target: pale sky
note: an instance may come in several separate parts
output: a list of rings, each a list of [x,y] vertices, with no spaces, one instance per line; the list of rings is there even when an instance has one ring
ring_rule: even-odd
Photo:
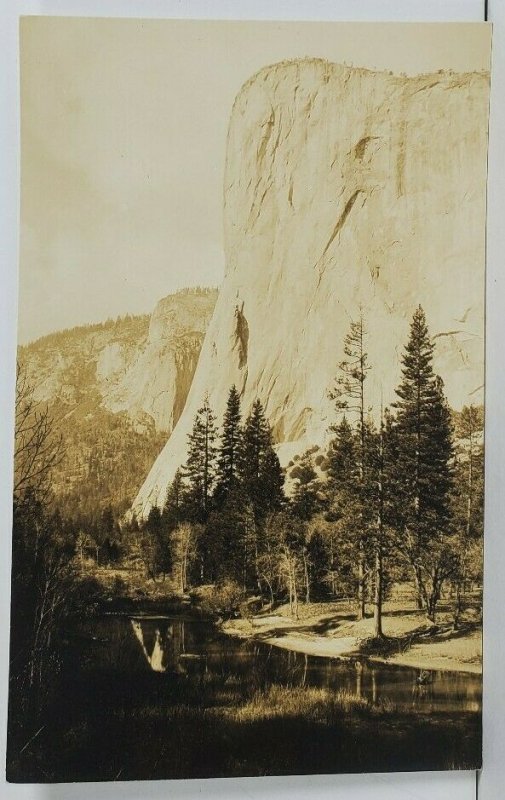
[[[222,189],[227,127],[233,101],[242,84],[262,66],[286,59],[312,56],[340,63],[409,74],[447,69],[464,71],[489,70],[490,26],[469,23],[443,24],[212,22],[26,17],[21,22],[21,216],[19,342],[26,342],[51,331],[127,313],[150,312],[159,299],[188,284],[218,285],[223,278],[222,221]]]

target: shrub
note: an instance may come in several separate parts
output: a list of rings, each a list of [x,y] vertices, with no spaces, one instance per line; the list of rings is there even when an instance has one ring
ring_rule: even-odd
[[[239,609],[245,597],[244,590],[234,580],[227,580],[212,588],[201,601],[201,607],[204,612],[229,618],[239,611]]]
[[[386,658],[391,655],[398,653],[400,649],[400,640],[395,638],[383,637],[370,637],[361,641],[359,649],[361,654],[368,656],[378,656]]]
[[[111,590],[114,596],[118,596],[123,594],[127,588],[127,584],[121,576],[116,575],[113,580]]]
[[[84,577],[86,578],[77,579],[72,588],[68,598],[68,604],[71,615],[83,616],[91,614],[95,612],[105,596],[103,585],[95,577]]]

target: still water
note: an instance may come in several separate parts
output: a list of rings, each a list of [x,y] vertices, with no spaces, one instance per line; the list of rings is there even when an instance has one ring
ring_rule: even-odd
[[[83,666],[94,671],[111,670],[133,677],[137,673],[157,673],[161,680],[172,680],[177,676],[185,676],[194,682],[203,681],[208,673],[234,677],[256,677],[262,689],[270,685],[322,687],[333,691],[344,691],[366,699],[373,703],[393,703],[397,709],[417,713],[462,712],[479,712],[481,707],[482,692],[480,675],[434,671],[429,673],[424,684],[419,686],[420,670],[359,660],[334,659],[291,652],[265,643],[242,640],[223,635],[211,623],[178,616],[121,616],[109,615],[82,625],[81,632],[88,642],[83,651]]]

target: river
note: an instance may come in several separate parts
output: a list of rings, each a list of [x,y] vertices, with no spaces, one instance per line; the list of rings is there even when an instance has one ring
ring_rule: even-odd
[[[225,777],[314,773],[465,768],[474,769],[481,764],[481,682],[479,676],[461,673],[434,672],[421,676],[420,670],[360,660],[332,659],[301,654],[253,640],[242,640],[226,635],[211,623],[182,610],[171,615],[105,614],[76,622],[63,639],[61,669],[55,673],[54,698],[33,733],[35,737],[14,762],[10,771],[34,782]]]
[[[239,639],[221,634],[212,623],[179,616],[117,616],[109,615],[84,625],[81,632],[89,637],[87,651],[90,666],[97,669],[114,667],[128,673],[150,671],[170,677],[179,675],[198,682],[208,672],[238,677],[256,675],[263,689],[271,684],[293,687],[309,686],[347,692],[367,700],[374,704],[389,702],[399,709],[427,713],[467,711],[476,713],[481,709],[482,692],[480,676],[459,672],[436,671],[428,672],[411,668],[358,659],[339,659],[305,655],[264,643]]]

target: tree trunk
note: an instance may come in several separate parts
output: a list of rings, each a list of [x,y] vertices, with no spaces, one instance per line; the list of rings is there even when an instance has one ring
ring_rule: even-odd
[[[307,557],[305,551],[303,554],[304,571],[305,587],[305,602],[308,603],[310,602],[310,578],[309,574]]]
[[[380,544],[378,541],[375,550],[375,579],[374,602],[374,637],[379,638],[383,638],[382,623],[382,583],[383,581],[382,556]]]
[[[436,620],[436,603],[433,602],[431,598],[426,607],[426,616],[428,620],[434,624],[435,624]]]
[[[292,580],[293,602],[293,613],[296,620],[299,616],[298,613],[298,596],[296,582],[296,566],[294,560],[291,565],[292,573]]]
[[[365,617],[366,606],[365,587],[365,558],[363,541],[361,539],[359,545],[358,568],[358,610],[357,619],[362,621]]]
[[[440,598],[442,584],[435,572],[432,578],[432,583],[430,595],[426,592],[426,615],[429,621],[435,624],[436,620],[436,615],[437,605]]]
[[[417,610],[423,610],[425,606],[424,601],[424,596],[423,585],[419,569],[418,567],[414,566],[413,568],[414,572],[414,576],[416,591],[416,606]]]
[[[462,609],[462,582],[459,578],[456,584],[456,594],[454,611],[453,620],[453,628],[455,631],[458,630],[459,626]]]
[[[181,564],[181,592],[183,593],[185,592],[186,584],[186,556],[184,552],[182,557]]]

